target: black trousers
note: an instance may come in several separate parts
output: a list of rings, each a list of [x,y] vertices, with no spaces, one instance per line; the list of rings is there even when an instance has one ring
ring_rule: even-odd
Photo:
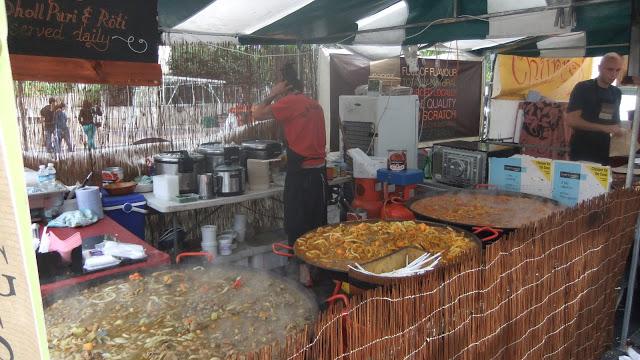
[[[292,172],[288,172],[285,179],[284,200],[284,215],[285,231],[288,237],[288,241],[289,245],[293,246],[296,240],[305,233],[316,228],[327,224],[327,195],[328,187],[326,179],[326,173],[325,166],[321,168],[302,169]]]

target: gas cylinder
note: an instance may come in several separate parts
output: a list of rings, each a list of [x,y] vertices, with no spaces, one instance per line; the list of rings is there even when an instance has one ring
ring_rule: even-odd
[[[380,218],[380,211],[383,205],[383,196],[382,191],[376,190],[377,179],[373,179],[355,178],[355,190],[354,199],[351,204],[352,208],[364,209],[367,213],[367,219],[376,219]]]

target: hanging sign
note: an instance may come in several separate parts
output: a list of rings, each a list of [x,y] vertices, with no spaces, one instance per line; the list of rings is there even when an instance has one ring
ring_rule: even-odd
[[[47,56],[101,60],[158,63],[158,42],[159,38],[157,16],[157,0],[5,0],[8,23],[8,36],[9,50],[11,54]]]
[[[568,101],[572,90],[578,82],[591,79],[592,63],[592,58],[545,58],[523,57],[508,55],[498,55],[495,68],[497,73],[495,79],[493,98],[504,99],[525,99],[529,91],[536,91],[543,96],[555,101]]]
[[[482,62],[426,59],[418,59],[418,68],[416,72],[411,72],[404,59],[401,57],[400,68],[401,82],[403,86],[411,87],[413,94],[418,95],[420,100],[420,135],[419,140],[420,142],[466,137],[479,137],[481,89],[482,85]]]

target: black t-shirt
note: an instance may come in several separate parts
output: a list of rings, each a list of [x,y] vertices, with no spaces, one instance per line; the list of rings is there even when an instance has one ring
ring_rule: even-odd
[[[621,91],[616,87],[611,85],[607,88],[603,88],[597,85],[597,79],[593,79],[579,82],[574,88],[571,94],[569,103],[567,108],[567,112],[582,110],[582,118],[589,122],[605,125],[614,125],[620,122],[619,113],[619,109],[621,98]],[[590,131],[574,129],[573,135],[570,142],[570,159],[576,161],[581,160],[590,161],[602,164],[607,165],[609,161],[609,153],[610,135],[604,132]]]

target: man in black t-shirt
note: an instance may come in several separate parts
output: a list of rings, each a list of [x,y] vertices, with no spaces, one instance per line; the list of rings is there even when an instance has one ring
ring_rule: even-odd
[[[622,136],[626,130],[620,126],[619,110],[621,99],[621,91],[612,84],[618,76],[622,68],[623,62],[621,57],[615,53],[609,53],[604,55],[599,65],[599,76],[595,79],[583,81],[577,84],[572,91],[565,118],[569,126],[574,130],[570,143],[570,160],[575,161],[583,160],[608,165],[609,163],[609,154],[610,136]]]

